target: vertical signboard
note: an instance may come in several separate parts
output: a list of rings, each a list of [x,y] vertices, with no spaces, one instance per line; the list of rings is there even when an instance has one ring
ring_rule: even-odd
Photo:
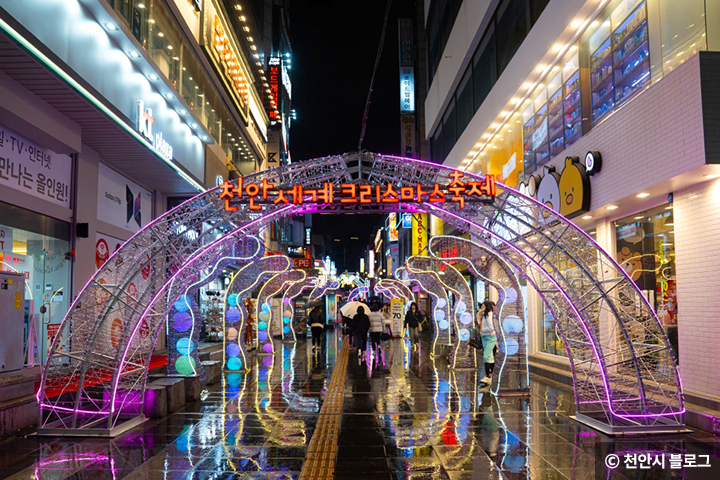
[[[390,305],[391,307],[391,329],[393,337],[398,337],[402,335],[404,321],[403,314],[404,307],[402,299],[391,299]]]
[[[280,138],[280,131],[275,128],[268,130],[267,135],[268,135],[267,150],[267,160],[263,162],[262,170],[276,167],[280,165],[280,155],[281,151]]]
[[[326,303],[325,302],[326,310],[326,316],[325,320],[327,325],[334,325],[337,321],[337,295],[333,293],[328,293],[325,295]]]
[[[400,86],[401,155],[407,157],[416,157],[416,132],[414,78],[413,47],[413,26],[412,19],[408,18],[400,18],[398,22],[399,64]]]
[[[402,156],[412,158],[416,157],[416,139],[415,116],[414,114],[401,114],[401,148]]]
[[[388,215],[388,242],[398,242],[399,234],[397,228],[397,215],[394,211]]]
[[[428,223],[427,214],[421,213],[423,214],[412,214],[412,254],[417,255],[428,256]]]

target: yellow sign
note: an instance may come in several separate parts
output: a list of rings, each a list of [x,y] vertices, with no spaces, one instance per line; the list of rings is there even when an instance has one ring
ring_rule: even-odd
[[[424,213],[420,214],[412,214],[412,254],[415,255],[428,256],[428,221],[427,214]]]
[[[403,328],[404,320],[403,313],[404,309],[403,300],[395,298],[390,300],[391,323],[391,327],[392,335],[396,337],[401,336]]]
[[[399,236],[397,228],[397,216],[395,212],[391,212],[388,217],[389,231],[389,237],[388,242],[394,242],[398,241]]]
[[[22,292],[17,292],[15,293],[14,302],[14,306],[15,310],[21,310],[22,308],[22,302],[23,298],[22,296]]]

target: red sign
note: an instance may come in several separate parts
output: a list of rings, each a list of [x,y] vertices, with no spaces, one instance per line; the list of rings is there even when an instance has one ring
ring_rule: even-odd
[[[428,188],[419,183],[413,186],[396,187],[389,183],[385,185],[361,185],[350,183],[340,184],[340,191],[336,192],[333,183],[325,182],[322,188],[314,189],[305,189],[301,184],[284,189],[277,189],[265,179],[259,184],[253,183],[243,184],[243,177],[239,178],[237,186],[229,182],[221,183],[219,199],[224,200],[226,211],[237,211],[237,207],[230,204],[232,200],[241,200],[245,194],[249,201],[249,209],[259,211],[262,207],[254,202],[261,199],[265,202],[271,202],[275,205],[291,203],[298,206],[306,202],[322,204],[370,204],[374,202],[378,204],[407,202],[422,203],[428,202],[435,203],[450,201],[458,202],[462,209],[465,205],[465,200],[475,198],[485,200],[496,196],[495,175],[486,175],[483,181],[462,182],[463,173],[455,170],[449,174],[451,180],[444,190],[437,182]]]
[[[292,258],[294,268],[299,269],[309,269],[313,267],[313,259],[311,258]]]
[[[59,323],[55,323],[57,324],[47,324],[46,327],[48,344],[48,348],[52,343],[54,339],[58,333],[60,329],[61,324]]]

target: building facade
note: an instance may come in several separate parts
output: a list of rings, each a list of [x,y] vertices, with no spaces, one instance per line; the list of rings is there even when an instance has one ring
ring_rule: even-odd
[[[37,324],[37,361],[41,362],[74,296],[121,244],[159,215],[188,198],[227,179],[252,172],[267,164],[271,117],[277,116],[281,95],[271,88],[270,68],[276,53],[275,38],[288,38],[280,1],[162,0],[106,0],[0,1],[0,189],[0,239],[2,268],[26,273],[26,329],[33,315]],[[277,43],[289,52],[289,43]],[[158,346],[165,346],[162,334]]]
[[[712,293],[720,281],[716,259],[720,252],[714,240],[720,229],[720,216],[717,212],[720,168],[714,129],[718,122],[715,83],[720,63],[720,25],[717,14],[720,2],[653,0],[469,0],[454,2],[425,1],[429,87],[425,103],[426,125],[432,160],[473,172],[491,173],[508,186],[515,187],[571,218],[624,267],[656,310],[674,348],[688,402],[717,408],[720,391],[720,374],[713,368],[719,335],[712,321],[718,302]],[[553,376],[564,376],[569,370],[564,345],[538,295],[528,288],[531,357],[534,371]]]

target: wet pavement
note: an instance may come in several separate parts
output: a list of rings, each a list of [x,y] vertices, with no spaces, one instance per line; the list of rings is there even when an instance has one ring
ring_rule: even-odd
[[[720,479],[720,441],[705,432],[644,438],[609,438],[568,418],[573,412],[573,392],[532,376],[530,397],[494,397],[478,381],[484,372],[451,371],[443,359],[429,357],[427,344],[414,353],[406,343],[396,340],[379,354],[367,354],[361,359],[351,352],[347,368],[334,477],[340,479],[469,478],[615,479],[654,478]],[[314,356],[306,342],[278,344],[276,356],[257,357],[250,374],[227,374],[224,384],[211,389],[203,399],[160,421],[149,421],[115,440],[37,437],[14,438],[0,444],[0,478],[86,479],[235,478],[298,478],[318,420],[340,347],[332,333],[322,353]],[[620,462],[614,470],[605,466],[616,459]]]

